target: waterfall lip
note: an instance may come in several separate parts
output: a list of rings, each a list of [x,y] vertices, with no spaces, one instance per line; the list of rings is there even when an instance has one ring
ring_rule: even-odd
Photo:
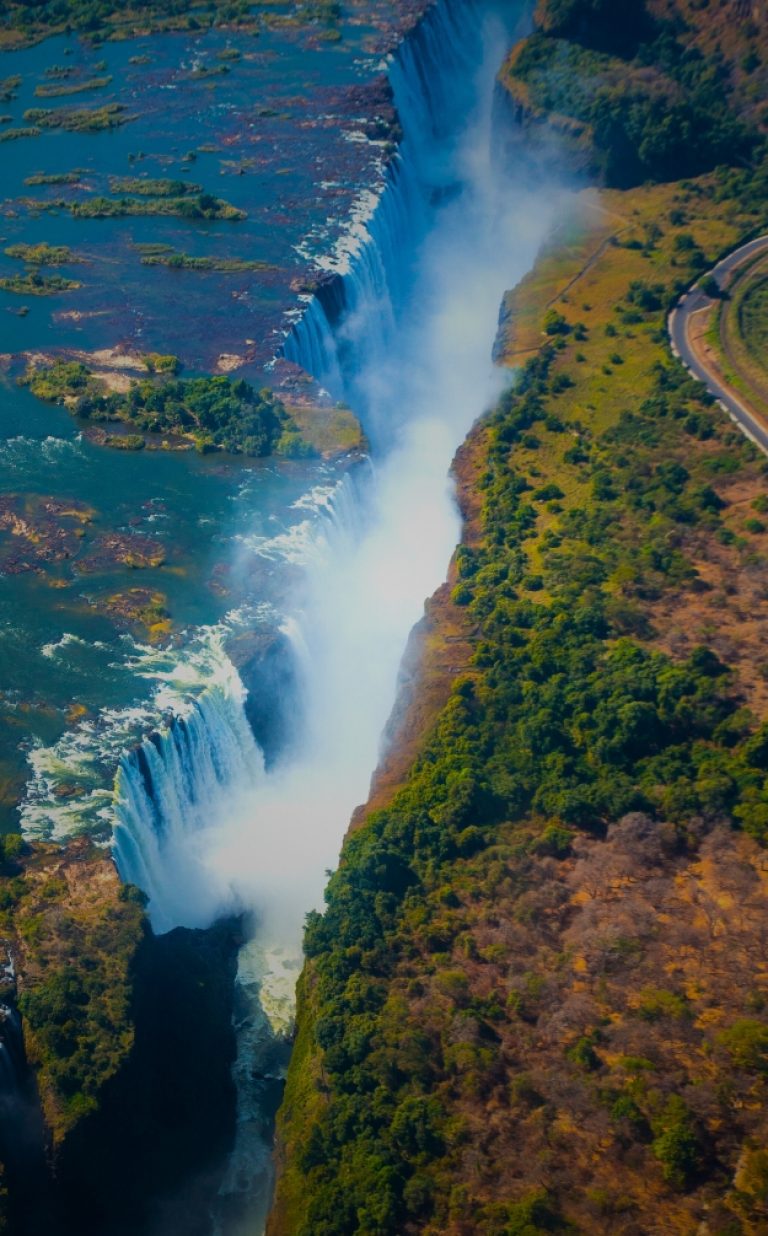
[[[349,210],[344,229],[329,251],[320,249],[312,240],[311,236],[305,238],[294,246],[294,251],[303,259],[308,262],[316,273],[343,276],[350,273],[351,265],[368,235],[367,229],[388,187],[387,170],[397,157],[396,155],[379,167],[380,182],[375,188],[369,187],[361,188]],[[305,304],[313,299],[314,293],[299,294],[299,302]],[[285,311],[284,319],[297,312],[296,308]],[[365,135],[361,134],[361,140],[369,141]],[[329,225],[335,221],[328,220]]]
[[[394,151],[390,140],[372,137],[362,129],[345,131],[344,140],[355,143],[365,143],[373,149],[379,148],[381,155],[373,169],[373,182],[361,188],[352,203],[342,230],[329,250],[324,243],[328,236],[320,224],[294,247],[294,251],[316,271],[334,274],[342,278],[349,277],[361,250],[370,238],[370,226],[387,193],[391,192],[397,164],[402,161],[407,136],[401,131],[400,138]],[[378,63],[393,89],[392,77],[409,46],[429,21],[438,20],[448,7],[448,0],[431,0],[423,9],[416,24],[403,34],[397,46],[386,53]],[[285,342],[306,313],[306,303],[301,297],[298,305],[284,312],[283,346],[272,360],[284,354]],[[471,0],[464,0],[464,7],[471,7]],[[327,220],[329,227],[336,220]],[[313,374],[319,382],[321,376]]]
[[[284,333],[273,363],[281,356],[303,368],[321,387],[357,407],[353,389],[344,377],[352,366],[330,339],[341,320],[353,318],[362,298],[356,294],[356,282],[387,288],[386,264],[378,250],[391,244],[392,212],[423,213],[437,195],[449,197],[452,190],[432,168],[428,177],[421,166],[421,209],[414,210],[413,190],[408,183],[412,165],[425,164],[424,154],[414,134],[425,130],[437,138],[441,125],[430,108],[430,90],[437,91],[441,105],[453,101],[441,95],[440,75],[429,46],[430,30],[441,22],[440,31],[445,37],[441,50],[464,68],[472,68],[472,53],[462,40],[458,12],[470,13],[475,0],[434,0],[423,9],[416,24],[384,58],[389,84],[394,96],[400,131],[396,149],[382,142],[377,183],[363,187],[354,200],[341,233],[329,249],[321,246],[326,234],[320,228],[303,240],[295,249],[319,276],[328,276],[333,281],[284,314]],[[390,287],[380,303],[398,301],[396,288]],[[371,141],[366,133],[354,131],[350,139]],[[411,227],[411,241],[418,240],[418,227]],[[439,109],[453,116],[455,105]],[[408,205],[397,201],[410,191]],[[417,122],[406,116],[408,110],[417,114]],[[424,48],[419,59],[420,39]]]
[[[193,711],[197,697],[234,670],[226,652],[227,642],[243,630],[276,630],[281,613],[267,602],[232,608],[217,624],[181,631],[170,645],[157,647],[124,637],[133,650],[116,666],[150,685],[147,698],[121,707],[102,710],[97,716],[84,718],[49,746],[40,741],[30,746],[26,755],[32,771],[21,806],[21,828],[25,838],[59,841],[87,832],[97,844],[110,845],[115,812],[116,777],[125,754],[170,727]],[[61,783],[80,788],[79,794],[59,797],[56,790]],[[65,638],[51,651],[58,655],[69,645]]]

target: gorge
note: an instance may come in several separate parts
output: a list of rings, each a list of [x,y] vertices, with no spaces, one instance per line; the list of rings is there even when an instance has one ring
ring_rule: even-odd
[[[670,350],[666,313],[700,280],[708,307],[705,347],[715,347],[721,300],[707,272],[766,228],[768,205],[768,19],[739,0],[539,0],[535,9],[499,0],[244,6],[148,3],[141,20],[94,0],[89,38],[71,44],[60,22],[80,20],[72,0],[26,8],[14,0],[1,32],[22,72],[4,82],[20,182],[4,205],[9,259],[33,265],[1,282],[0,305],[35,288],[41,303],[11,319],[18,350],[3,357],[7,442],[0,454],[0,581],[12,620],[0,629],[3,795],[12,828],[0,838],[0,934],[9,958],[0,975],[0,1196],[13,1236],[475,1236],[597,1235],[760,1236],[768,1219],[767,678],[768,464]],[[759,273],[739,356],[759,376],[763,294]],[[99,91],[96,107],[32,103],[62,92]],[[33,264],[60,263],[73,279],[49,276]],[[55,296],[74,308],[46,316]]]
[[[154,929],[207,926],[221,913],[246,909],[253,914],[254,937],[241,961],[241,984],[256,1007],[240,1029],[243,1086],[258,1033],[285,1033],[290,1015],[290,988],[297,978],[303,915],[320,904],[325,869],[334,865],[341,838],[339,825],[365,797],[385,721],[392,707],[398,666],[408,632],[420,616],[424,597],[439,584],[458,536],[458,525],[447,476],[454,450],[499,388],[489,358],[503,291],[527,270],[554,217],[554,203],[541,207],[541,186],[525,189],[521,166],[502,169],[492,159],[494,78],[511,35],[510,14],[438,3],[396,53],[391,78],[405,138],[381,197],[359,235],[289,337],[285,353],[354,406],[374,447],[373,468],[348,475],[327,498],[327,513],[305,549],[305,579],[284,627],[298,665],[294,723],[300,740],[266,770],[245,720],[243,688],[232,666],[199,698],[192,715],[121,764],[116,854],[120,875],[147,891]],[[252,1142],[254,1119],[249,1096],[241,1094],[246,1143],[234,1151],[242,1174],[264,1162]]]
[[[291,558],[301,570],[281,619],[280,698],[268,678],[262,680],[261,714],[285,713],[289,740],[265,756],[249,723],[246,688],[226,649],[226,624],[205,628],[177,651],[138,649],[133,672],[160,683],[154,707],[174,718],[121,759],[115,790],[114,855],[121,878],[144,891],[154,932],[208,928],[226,915],[245,914],[249,939],[241,946],[236,992],[238,1132],[212,1221],[221,1232],[254,1231],[265,1221],[270,1189],[270,1122],[286,1057],[304,914],[321,903],[325,873],[336,861],[345,822],[365,796],[385,723],[394,703],[398,665],[410,630],[444,573],[458,536],[458,519],[448,477],[452,455],[474,420],[496,396],[502,382],[490,363],[502,292],[528,269],[556,214],[553,200],[544,205],[542,184],[523,185],[522,165],[502,168],[494,157],[494,78],[515,29],[525,21],[525,8],[439,0],[394,51],[388,71],[403,137],[377,194],[362,194],[354,221],[321,267],[319,284],[287,337],[284,356],[356,410],[372,448],[371,458],[305,496],[312,521],[298,526],[301,543],[289,533],[257,544],[262,557]],[[31,796],[26,811],[30,837],[49,808]],[[98,795],[99,815],[109,818],[108,798]],[[59,839],[73,829],[65,820]]]

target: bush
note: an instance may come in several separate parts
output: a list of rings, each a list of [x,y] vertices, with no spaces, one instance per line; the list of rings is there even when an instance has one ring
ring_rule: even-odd
[[[729,1028],[719,1033],[717,1037],[718,1043],[727,1051],[738,1066],[752,1072],[768,1075],[768,1025],[753,1019],[743,1018],[737,1021]]]
[[[701,1166],[702,1158],[702,1149],[699,1135],[692,1116],[679,1096],[673,1094],[667,1101],[662,1113],[651,1124],[656,1135],[652,1143],[653,1153],[661,1165],[664,1179],[676,1188],[685,1189],[692,1183]]]

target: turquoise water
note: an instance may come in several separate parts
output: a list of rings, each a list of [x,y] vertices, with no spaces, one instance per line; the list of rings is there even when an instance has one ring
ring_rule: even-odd
[[[308,522],[316,517],[337,478],[330,466],[237,460],[184,453],[110,451],[87,440],[66,410],[40,402],[16,382],[28,353],[120,347],[177,354],[188,372],[212,372],[221,353],[238,357],[239,372],[260,384],[297,306],[297,290],[311,274],[311,256],[331,250],[360,191],[378,183],[383,147],[369,136],[379,63],[370,55],[373,26],[344,26],[341,43],[327,43],[304,31],[156,35],[93,48],[65,35],[0,57],[0,77],[22,76],[16,97],[0,108],[19,127],[28,107],[93,107],[120,101],[131,119],[119,128],[91,134],[44,129],[40,136],[1,143],[0,276],[22,273],[24,266],[1,251],[18,242],[68,245],[79,260],[59,272],[83,283],[77,290],[39,298],[0,293],[0,828],[18,827],[18,802],[25,801],[39,832],[53,831],[60,806],[75,813],[95,791],[110,791],[118,752],[156,724],[161,710],[200,685],[177,674],[192,647],[203,677],[218,636],[279,624],[281,598],[291,586]],[[65,204],[110,192],[110,176],[168,177],[189,180],[247,212],[246,221],[213,223],[172,218],[77,219]],[[269,269],[230,275],[142,266],[136,244],[161,243],[192,255],[260,260]],[[163,666],[142,622],[115,611],[114,597],[141,588],[169,614],[173,632]],[[106,88],[46,100],[33,93],[54,64],[73,70],[68,82],[112,75]],[[160,566],[133,568],[103,549],[114,541],[163,557]],[[27,186],[27,177],[78,169],[77,185]],[[194,77],[223,63],[227,73]],[[93,811],[83,811],[84,826],[92,826]],[[219,59],[234,49],[240,59]]]

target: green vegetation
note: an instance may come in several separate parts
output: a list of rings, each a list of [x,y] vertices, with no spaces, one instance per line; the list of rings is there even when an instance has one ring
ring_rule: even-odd
[[[150,373],[167,374],[176,375],[182,368],[179,358],[171,354],[148,353],[144,355],[143,359],[146,367]]]
[[[309,916],[306,936],[309,976],[300,1018],[310,1018],[324,1084],[316,1097],[305,1098],[291,1144],[307,1201],[289,1203],[296,1236],[364,1231],[445,1230],[451,1215],[473,1215],[483,1231],[511,1231],[477,1200],[450,1201],[463,1143],[458,1094],[484,1101],[501,1079],[494,1044],[505,1019],[503,987],[481,1001],[461,958],[474,958],[478,943],[467,936],[464,908],[489,891],[463,868],[474,857],[506,874],[513,908],[532,888],[528,854],[569,853],[574,831],[600,838],[611,821],[636,811],[666,824],[684,851],[692,820],[726,818],[762,844],[768,843],[768,793],[763,772],[768,729],[742,708],[726,664],[702,646],[677,663],[648,644],[654,603],[666,590],[695,587],[696,572],[680,547],[682,530],[698,526],[708,537],[722,531],[722,503],[710,483],[717,454],[692,452],[680,442],[691,417],[712,436],[729,434],[698,385],[674,364],[656,365],[649,396],[600,433],[565,425],[559,418],[556,369],[565,363],[556,345],[547,344],[490,419],[479,486],[483,495],[482,542],[459,551],[455,600],[469,611],[477,636],[472,670],[460,680],[403,789],[346,842],[341,869],[330,880],[325,914]],[[638,1149],[648,1144],[664,1182],[686,1190],[709,1171],[705,1135],[678,1093],[632,1090],[636,1121]],[[534,438],[563,444],[570,465],[556,470],[571,493],[574,473],[581,498],[541,523],[554,483],[534,486]],[[764,1071],[768,1024],[756,1020],[720,1035],[719,1043],[743,1066]],[[661,1020],[688,1025],[689,1005],[679,992],[648,985],[638,993],[635,1016],[652,1025]],[[587,1078],[605,1074],[599,1037],[585,1035],[568,1048],[564,1059]],[[513,1003],[523,1019],[535,1021],[535,985]],[[741,461],[755,460],[751,446],[734,440],[728,449]],[[550,1198],[550,1230],[566,1230]],[[530,563],[534,545],[539,584],[532,594]],[[455,1029],[458,1020],[476,1027],[465,1041]],[[456,906],[456,927],[443,926],[450,905]],[[306,1057],[294,1066],[314,1074]],[[419,1014],[405,997],[412,988]]]
[[[34,94],[38,97],[47,98],[71,95],[104,88],[112,81],[112,76],[101,76],[78,82],[66,82],[62,84],[48,83],[36,86]]]
[[[763,276],[750,282],[738,306],[738,322],[741,336],[747,349],[755,362],[759,364],[764,370],[768,370],[768,353],[766,349],[768,345],[768,276]]]
[[[75,75],[76,71],[75,67],[71,65],[59,64],[54,64],[44,70],[44,77],[55,80],[65,80]]]
[[[247,0],[194,0],[181,4],[176,0],[150,0],[128,7],[111,0],[90,0],[86,5],[80,0],[10,0],[2,9],[0,16],[0,48],[24,46],[52,34],[73,30],[95,42],[107,39],[124,39],[135,34],[168,30],[202,30],[219,25],[257,31],[263,24],[300,23],[323,24],[334,30],[339,18],[339,5],[333,0],[314,0],[297,6],[295,15],[287,18],[279,8],[275,13],[271,4],[262,2],[255,6]],[[61,70],[63,66],[53,66],[53,70]],[[51,77],[60,75],[52,70]]]
[[[37,271],[33,271],[20,275],[0,278],[0,289],[21,295],[46,296],[76,289],[82,286],[80,282],[57,275],[43,275]]]
[[[0,80],[0,102],[9,102],[15,98],[19,87],[23,79],[18,75],[13,75]]]
[[[650,179],[675,180],[748,158],[756,139],[729,106],[722,70],[695,48],[685,47],[667,25],[654,25],[641,2],[632,3],[630,18],[625,21],[625,11],[602,0],[543,0],[539,9],[542,31],[520,45],[508,68],[512,87],[523,87],[525,103],[541,111],[562,114],[584,124],[594,148],[596,165],[608,184],[625,187]]]
[[[621,55],[630,55],[636,52],[639,44],[653,36],[654,27],[643,0],[625,0],[620,9],[609,0],[540,0],[536,13],[537,23],[543,31],[556,37],[581,41],[596,50]]]
[[[258,260],[231,258],[197,257],[164,248],[162,252],[144,253],[141,258],[141,264],[149,266],[162,266],[172,269],[211,271],[222,273],[237,273],[249,271],[262,271],[271,269],[268,263]]]
[[[246,218],[245,212],[210,194],[202,193],[195,197],[187,196],[176,197],[142,198],[124,197],[117,199],[97,197],[81,202],[70,203],[71,214],[78,218],[106,218],[136,216],[160,216],[167,215],[190,219],[220,220],[237,221]]]
[[[308,916],[295,1048],[281,1118],[285,1160],[270,1236],[574,1232],[710,1230],[756,1236],[764,1213],[762,1149],[768,1130],[762,1112],[768,1096],[768,992],[756,977],[767,897],[755,890],[768,843],[767,720],[759,660],[766,618],[764,600],[745,590],[750,573],[766,570],[766,526],[751,515],[763,505],[766,462],[670,355],[664,315],[678,294],[766,217],[765,164],[755,164],[692,181],[600,195],[595,231],[579,242],[562,235],[510,303],[505,356],[536,353],[459,459],[461,489],[469,495],[469,526],[454,563],[450,606],[437,595],[438,624],[462,613],[470,655],[400,788],[379,798],[347,840],[322,913]],[[711,166],[753,146],[728,108],[718,71],[698,53],[680,56],[672,33],[649,25],[642,4],[628,7],[638,22],[628,39],[624,7],[598,0],[542,3],[546,30],[510,59],[514,95],[589,123],[606,178],[622,185]],[[676,145],[690,127],[702,127],[685,153]]]
[[[244,380],[233,381],[226,377],[160,380],[148,379],[135,382],[127,393],[107,393],[103,385],[81,362],[57,361],[50,366],[30,368],[24,380],[39,398],[67,406],[73,414],[95,422],[121,420],[143,433],[174,434],[189,437],[201,452],[217,450],[253,456],[276,454],[292,458],[308,456],[312,451],[280,400],[268,389],[257,391]],[[172,373],[178,362],[174,357],[150,356],[148,367],[160,374]],[[117,443],[123,449],[136,449],[138,443],[130,437]]]
[[[4,935],[12,940],[18,957],[20,941],[24,962],[17,1004],[25,1020],[25,1046],[35,1068],[46,1118],[56,1142],[83,1116],[97,1107],[101,1088],[126,1058],[134,1037],[130,1015],[130,966],[143,933],[143,899],[134,888],[120,888],[116,874],[102,853],[84,842],[76,842],[66,858],[58,847],[26,847],[17,835],[0,838],[0,918]]]
[[[81,132],[94,132],[116,127],[127,122],[130,118],[123,104],[110,103],[96,108],[60,108],[52,109],[32,108],[24,112],[23,118],[28,124],[37,128],[58,129]]]
[[[768,283],[765,256],[759,255],[740,267],[729,281],[724,295],[718,292],[714,309],[710,311],[706,333],[713,361],[729,383],[743,395],[758,416],[768,415],[768,364],[765,347],[768,336],[765,314],[768,309]],[[746,526],[750,532],[759,531],[754,520]],[[713,289],[701,281],[703,290],[713,296]]]
[[[35,1067],[48,1123],[56,1140],[98,1105],[100,1090],[125,1059],[133,1041],[130,1008],[130,966],[143,932],[143,899],[134,888],[120,889],[115,875],[110,875],[104,856],[80,846],[76,855],[66,861],[53,849],[31,854],[22,867],[14,918],[25,952],[25,975],[18,1006],[25,1021],[26,1050]],[[101,881],[90,889],[78,883],[92,866]]]
[[[58,266],[66,264],[77,260],[68,246],[51,246],[46,241],[35,245],[22,243],[9,246],[4,251],[7,256],[21,260],[35,266],[46,265]]]
[[[202,194],[201,186],[181,180],[165,178],[123,177],[110,177],[110,188],[113,193],[126,194],[132,194],[141,196],[178,198],[190,194]]]
[[[42,131],[39,127],[28,125],[30,126],[16,127],[7,129],[0,133],[0,142],[11,141],[40,136]]]
[[[74,170],[69,172],[53,173],[36,173],[24,180],[26,186],[77,184],[82,178],[83,172]]]

